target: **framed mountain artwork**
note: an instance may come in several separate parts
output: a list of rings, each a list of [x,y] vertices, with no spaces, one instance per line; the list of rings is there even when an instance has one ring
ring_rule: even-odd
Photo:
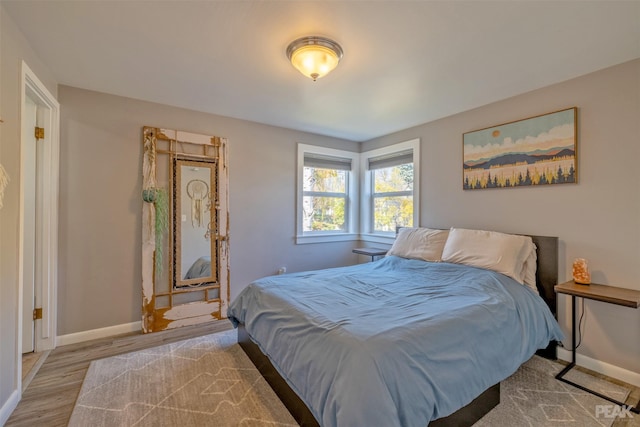
[[[577,106],[567,109],[469,132],[463,134],[463,189],[467,190],[577,183]]]

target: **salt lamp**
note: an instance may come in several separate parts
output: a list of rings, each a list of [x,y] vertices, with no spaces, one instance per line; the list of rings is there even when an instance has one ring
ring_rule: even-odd
[[[575,283],[579,284],[583,284],[587,285],[591,283],[591,276],[588,267],[587,260],[583,258],[576,258],[573,264],[573,278]]]

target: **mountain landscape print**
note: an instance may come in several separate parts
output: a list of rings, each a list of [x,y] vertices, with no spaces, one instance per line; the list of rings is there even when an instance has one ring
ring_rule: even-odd
[[[577,182],[576,159],[576,124],[577,107],[560,111],[463,134],[463,189],[505,188],[510,187],[545,185]]]

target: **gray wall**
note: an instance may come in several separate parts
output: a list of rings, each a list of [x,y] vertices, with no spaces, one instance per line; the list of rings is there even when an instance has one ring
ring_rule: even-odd
[[[560,238],[560,281],[571,279],[571,264],[576,257],[588,258],[593,282],[640,290],[640,197],[638,171],[640,155],[640,59],[476,109],[366,142],[361,149],[367,150],[414,138],[421,138],[421,225],[444,228],[452,226],[556,236]],[[565,108],[578,106],[578,163],[579,183],[535,188],[492,189],[471,191],[462,191],[462,133]],[[586,333],[579,353],[640,374],[640,311],[596,302],[587,302]],[[569,298],[560,297],[560,320],[569,338],[567,318]]]
[[[20,168],[20,135],[21,69],[23,59],[55,97],[57,90],[57,83],[47,68],[38,58],[0,3],[0,115],[4,121],[0,126],[0,161],[7,171],[11,180],[5,191],[4,206],[0,211],[0,409],[4,406],[11,395],[17,388],[17,351],[18,263],[18,247]]]
[[[59,100],[62,106],[61,131],[58,326],[58,336],[88,330],[138,321],[141,317],[141,250],[142,126],[147,125],[227,137],[229,142],[230,198],[231,298],[235,297],[243,287],[256,278],[276,273],[281,266],[286,266],[289,272],[347,265],[358,261],[351,252],[354,242],[295,245],[296,142],[359,151],[358,143],[223,117],[64,86],[59,86]]]

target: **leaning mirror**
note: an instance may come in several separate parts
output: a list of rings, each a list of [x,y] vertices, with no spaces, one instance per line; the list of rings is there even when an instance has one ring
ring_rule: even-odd
[[[225,318],[229,297],[228,218],[228,180],[226,140],[222,138],[146,126],[143,131],[143,167],[142,260],[143,332],[151,332]]]
[[[174,208],[173,216],[175,224],[174,243],[174,287],[200,287],[217,283],[217,246],[216,231],[217,227],[215,191],[216,186],[215,177],[215,164],[199,161],[177,160],[175,165],[176,171],[174,198],[173,204]]]

